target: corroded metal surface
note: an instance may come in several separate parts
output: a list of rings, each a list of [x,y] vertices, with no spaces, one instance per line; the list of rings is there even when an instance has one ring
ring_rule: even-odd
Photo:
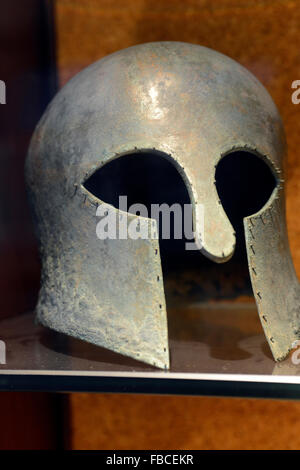
[[[283,177],[282,161],[285,153],[285,140],[280,116],[267,91],[246,69],[224,55],[200,46],[173,42],[143,44],[120,51],[93,64],[74,77],[57,95],[49,106],[37,127],[31,142],[26,168],[27,180],[36,218],[43,263],[42,284],[36,313],[40,322],[55,329],[160,367],[169,368],[167,321],[158,240],[99,240],[96,236],[96,207],[106,203],[94,197],[83,185],[89,176],[107,162],[131,152],[156,151],[173,162],[185,181],[192,203],[203,203],[205,212],[204,231],[200,233],[200,224],[194,212],[196,241],[203,254],[217,262],[227,261],[232,255],[235,247],[235,234],[219,200],[215,185],[215,167],[222,157],[234,150],[246,150],[263,158],[273,171],[278,183],[269,201],[259,214],[245,220],[245,226],[251,276],[260,314],[267,316],[267,322],[262,320],[275,360],[284,357],[291,347],[291,341],[297,337],[299,324],[298,283],[293,270],[287,243],[281,184]],[[130,215],[129,221],[142,218]]]
[[[262,325],[267,339],[275,360],[279,361],[285,358],[290,350],[294,348],[292,343],[300,338],[300,296],[299,283],[295,272],[290,253],[285,222],[285,214],[283,190],[281,186],[277,186],[271,198],[265,207],[255,215],[245,218],[244,223],[248,259],[251,281]]]

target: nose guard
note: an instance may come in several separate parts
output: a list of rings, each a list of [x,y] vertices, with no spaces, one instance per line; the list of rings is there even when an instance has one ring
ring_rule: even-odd
[[[176,167],[186,184],[194,210],[195,242],[204,255],[217,262],[225,262],[232,256],[235,244],[235,234],[219,200],[215,185],[215,169],[221,157],[234,150],[246,150],[265,159],[279,182],[283,177],[282,161],[285,151],[285,139],[279,114],[267,91],[246,69],[224,55],[203,47],[184,43],[164,42],[139,45],[110,55],[90,66],[74,77],[57,95],[49,106],[37,127],[31,142],[26,165],[26,176],[40,240],[42,260],[42,282],[37,308],[37,318],[43,325],[161,368],[169,368],[167,318],[158,240],[154,238],[98,240],[95,231],[98,220],[95,210],[108,208],[119,216],[124,214],[94,196],[83,186],[88,177],[111,160],[133,152],[154,151],[169,159]],[[299,288],[289,252],[285,223],[282,184],[278,184],[267,204],[259,213],[245,219],[245,230],[251,280],[262,323],[275,359],[283,359],[292,347],[293,340],[299,337]],[[135,221],[151,226],[152,220],[126,214],[128,223]],[[197,217],[197,204],[204,205],[204,225]]]

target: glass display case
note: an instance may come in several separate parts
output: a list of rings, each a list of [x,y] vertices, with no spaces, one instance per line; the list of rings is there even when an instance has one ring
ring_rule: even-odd
[[[292,100],[292,82],[298,78],[299,60],[297,55],[299,10],[293,5],[293,16],[283,3],[265,2],[265,9],[252,3],[241,8],[237,3],[220,2],[224,7],[216,7],[217,14],[206,20],[211,14],[210,7],[201,8],[193,4],[187,13],[189,22],[181,29],[183,4],[178,2],[171,22],[167,9],[157,4],[154,17],[150,7],[140,11],[139,21],[125,9],[87,2],[84,9],[76,2],[36,2],[39,7],[35,21],[36,31],[28,27],[26,51],[28,58],[21,61],[22,52],[18,43],[13,50],[20,69],[8,68],[9,75],[0,77],[7,84],[8,102],[1,108],[3,119],[1,148],[4,154],[1,186],[6,196],[1,198],[1,245],[3,255],[0,276],[3,288],[0,323],[0,390],[80,391],[162,393],[285,398],[298,398],[300,394],[300,368],[296,351],[282,362],[274,362],[265,338],[253,300],[246,263],[245,250],[242,241],[228,267],[215,267],[188,254],[184,259],[188,274],[179,279],[174,273],[183,262],[182,256],[176,266],[171,265],[176,243],[166,247],[163,262],[171,274],[165,285],[167,293],[173,290],[187,292],[188,302],[177,302],[176,294],[168,306],[168,320],[171,366],[169,371],[160,370],[101,348],[47,329],[34,323],[34,312],[15,314],[34,307],[38,291],[40,271],[36,241],[26,201],[23,173],[25,156],[33,129],[45,108],[59,87],[87,65],[119,49],[143,42],[165,40],[190,42],[213,48],[233,58],[253,73],[269,91],[278,107],[284,122],[289,149],[287,189],[287,220],[292,253],[296,269],[300,273],[299,222],[296,215],[299,205],[299,152],[298,106]],[[239,219],[236,228],[238,236],[243,232],[239,207],[232,217]],[[244,184],[230,178],[229,166],[227,172],[229,190],[239,184],[242,191]],[[187,196],[174,177],[173,183],[182,201]],[[102,26],[94,21],[96,11]],[[288,25],[283,36],[281,23]],[[149,14],[154,27],[149,30]],[[40,17],[45,27],[40,31]],[[163,187],[163,183],[156,180],[156,186]],[[13,215],[9,218],[7,206]],[[28,51],[34,51],[33,58]]]
[[[2,338],[6,346],[6,364],[0,364],[0,390],[80,391],[202,395],[284,398],[298,399],[300,395],[300,365],[297,365],[298,355],[291,356],[282,362],[274,362],[259,321],[255,305],[251,303],[220,303],[196,304],[185,308],[171,309],[169,313],[169,326],[171,367],[169,371],[163,371],[134,360],[34,324],[34,315],[29,313],[1,321],[0,326]]]

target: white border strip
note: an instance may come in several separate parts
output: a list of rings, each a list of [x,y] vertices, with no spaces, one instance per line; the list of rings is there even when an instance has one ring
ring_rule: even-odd
[[[280,375],[264,375],[242,374],[228,374],[206,373],[190,373],[154,372],[114,372],[96,371],[92,372],[88,371],[68,371],[46,370],[8,370],[0,369],[0,375],[18,375],[51,376],[82,377],[107,377],[126,378],[137,379],[141,378],[146,379],[175,379],[179,380],[218,381],[247,382],[251,382],[293,384],[300,384],[300,376]]]

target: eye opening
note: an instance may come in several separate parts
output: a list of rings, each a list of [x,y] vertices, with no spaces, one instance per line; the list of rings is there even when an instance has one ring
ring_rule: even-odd
[[[227,215],[234,227],[243,223],[243,218],[254,214],[263,208],[271,198],[280,181],[280,176],[268,158],[255,151],[245,148],[231,150],[222,155],[216,167],[215,173],[216,187],[221,203]]]
[[[158,170],[167,175],[168,179],[180,181],[181,185],[183,183],[190,196],[191,192],[190,184],[185,174],[184,170],[171,155],[154,148],[150,149],[138,149],[136,148],[132,151],[128,151],[115,156],[93,171],[89,173],[80,185],[94,197],[106,203],[118,208],[118,202],[115,196],[116,195],[109,184],[109,180],[113,180],[115,187],[119,186],[118,193],[122,193],[122,187],[120,190],[120,185],[124,187],[124,193],[132,188],[134,193],[140,198],[143,198],[143,191],[137,191],[135,186],[138,186],[138,180],[142,181],[143,177],[151,175],[159,176]],[[149,183],[153,186],[156,181],[149,182],[146,177],[146,185],[149,193]],[[141,185],[141,189],[145,189],[145,178]],[[136,177],[133,177],[131,171],[135,173]],[[139,171],[142,175],[139,179]],[[139,202],[138,198],[133,202]]]
[[[189,193],[190,188],[183,169],[170,155],[152,149],[143,151],[137,150],[121,155],[107,162],[88,176],[82,184],[83,188],[90,193],[92,197],[96,198],[116,208],[130,213],[130,207],[140,203],[147,207],[149,218],[151,213],[151,204],[167,204],[171,206],[178,203],[182,206],[192,204]],[[175,239],[174,232],[174,216],[171,211],[170,239],[161,239],[161,229],[159,234],[160,254],[165,277],[166,271],[182,263],[182,257],[192,258],[192,254],[184,250],[186,239]],[[119,196],[127,196],[127,210],[122,208],[119,203]],[[164,224],[159,224],[160,230]]]

